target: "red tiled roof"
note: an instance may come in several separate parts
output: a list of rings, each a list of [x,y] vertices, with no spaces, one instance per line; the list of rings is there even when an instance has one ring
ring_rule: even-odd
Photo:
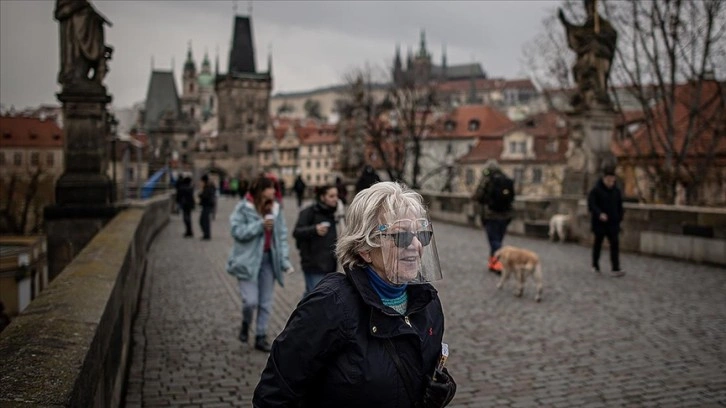
[[[499,159],[503,151],[503,138],[481,138],[478,142],[472,149],[471,151],[457,160],[460,163],[471,163],[484,162],[490,159]]]
[[[500,79],[477,79],[474,81],[475,89],[482,91],[486,91],[508,89],[526,89],[537,90],[530,79],[521,79],[509,80],[498,78]],[[437,91],[444,93],[451,92],[465,92],[470,90],[471,86],[471,82],[470,78],[465,80],[449,81],[437,85]]]
[[[456,108],[452,113],[441,118],[437,121],[431,134],[428,138],[474,138],[492,136],[501,136],[510,130],[516,127],[515,123],[502,113],[491,107],[486,105],[465,105]],[[480,122],[477,130],[469,130],[469,123],[474,120]],[[447,124],[453,122],[454,126],[452,130],[447,130]]]
[[[520,122],[499,136],[492,136],[482,137],[469,153],[459,158],[459,163],[473,163],[484,162],[490,159],[506,162],[522,161],[532,163],[564,161],[567,148],[568,132],[567,127],[557,123],[564,119],[556,112],[550,111],[532,116]],[[504,136],[516,130],[525,132],[533,136],[535,159],[513,159],[501,160],[504,147]],[[550,151],[547,145],[553,141],[557,141],[557,151]]]
[[[726,111],[722,109],[721,101],[726,83],[719,83],[715,81],[705,81],[702,85],[697,105],[698,116],[693,119],[689,118],[689,111],[698,90],[695,83],[683,84],[677,86],[675,93],[675,105],[673,110],[674,124],[673,150],[677,153],[682,152],[684,144],[688,141],[687,156],[700,156],[714,151],[719,155],[726,155],[726,137],[720,137],[714,145],[714,137],[718,129],[721,133],[726,131]],[[620,157],[628,157],[649,156],[664,157],[667,143],[666,139],[667,115],[663,103],[653,110],[654,114],[650,131],[646,126],[642,126],[633,133],[632,138],[621,141],[615,134],[611,146],[613,153]]]
[[[14,147],[55,148],[63,148],[63,136],[62,131],[58,126],[56,122],[48,119],[44,120],[38,118],[11,116],[0,116],[0,146],[4,148]]]
[[[305,134],[305,136],[300,138],[300,145],[333,144],[338,143],[338,138],[337,133],[334,126],[332,127],[329,125],[324,125],[326,126],[317,129],[313,128],[302,128],[309,132]]]

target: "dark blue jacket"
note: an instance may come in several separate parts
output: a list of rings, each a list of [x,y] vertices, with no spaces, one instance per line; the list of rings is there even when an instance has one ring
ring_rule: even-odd
[[[284,330],[275,340],[266,366],[254,394],[253,407],[288,407],[409,408],[413,406],[393,359],[384,347],[389,338],[414,384],[413,396],[423,396],[426,378],[432,375],[440,353],[444,329],[444,316],[436,290],[429,284],[408,286],[408,311],[404,317],[385,305],[370,285],[365,269],[355,269],[344,274],[340,273],[328,274],[314,290],[300,302],[288,321]]]
[[[611,188],[607,188],[601,178],[588,195],[588,208],[591,215],[591,227],[593,232],[597,234],[604,234],[611,230],[619,231],[619,227],[624,215],[622,195],[620,190],[616,185]],[[601,221],[599,217],[603,213],[607,214],[608,220],[605,222]]]

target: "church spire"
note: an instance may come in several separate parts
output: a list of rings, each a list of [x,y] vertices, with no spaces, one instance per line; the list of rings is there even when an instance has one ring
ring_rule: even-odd
[[[446,44],[442,44],[442,51],[441,72],[441,79],[445,81],[446,79],[447,81],[447,61],[446,48]]]
[[[420,35],[420,47],[419,51],[418,56],[419,57],[425,58],[429,56],[428,52],[426,48],[426,41],[425,30],[422,29]]]
[[[272,45],[268,45],[268,73],[271,77],[272,73]]]
[[[184,73],[191,73],[193,74],[196,70],[195,62],[194,62],[192,54],[192,44],[190,39],[188,42],[188,48],[186,60],[183,69]]]

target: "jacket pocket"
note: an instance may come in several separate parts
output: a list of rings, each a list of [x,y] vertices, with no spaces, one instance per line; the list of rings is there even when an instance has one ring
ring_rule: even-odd
[[[227,272],[242,280],[251,280],[253,277],[251,270],[245,262],[241,261],[241,257],[230,256],[227,263]]]

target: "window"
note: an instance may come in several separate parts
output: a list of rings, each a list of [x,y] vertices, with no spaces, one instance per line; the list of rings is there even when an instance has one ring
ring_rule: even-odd
[[[311,162],[312,161],[308,160],[306,162],[306,167],[309,168],[311,167]]]
[[[538,168],[534,168],[536,169],[533,169],[532,178],[532,183],[534,184],[538,184],[542,183],[542,169]]]
[[[524,169],[522,168],[515,168],[514,171],[514,179],[516,184],[520,184],[523,182],[524,178]]]
[[[452,143],[448,143],[446,148],[446,152],[447,154],[451,154],[453,151],[453,147]]]
[[[127,168],[128,171],[127,176],[128,181],[134,181],[134,168],[132,167]]]
[[[195,110],[194,107],[191,107],[190,110],[190,116],[193,118],[195,114]]]
[[[252,141],[248,141],[247,144],[247,149],[248,155],[252,155],[254,154],[255,146],[254,142]]]
[[[466,171],[465,178],[466,184],[467,186],[471,186],[474,182],[474,172],[471,168],[467,168]]]
[[[520,141],[518,145],[519,145],[519,153],[521,153],[523,154],[527,152],[527,145],[526,141]]]
[[[316,160],[315,162],[316,168],[320,168],[320,161]]]
[[[52,153],[48,153],[46,157],[46,162],[47,166],[51,167],[54,166],[54,154]]]
[[[510,153],[516,153],[516,150],[517,146],[516,142],[512,141],[510,141],[509,144],[509,149]]]
[[[311,182],[312,179],[310,174],[307,174],[306,177],[306,179],[308,183]]]
[[[558,150],[558,142],[555,140],[551,140],[553,141],[548,141],[546,147],[546,151],[550,153],[556,153]]]
[[[313,148],[312,146],[308,146],[308,154],[312,154],[313,152]]]
[[[478,130],[480,126],[480,122],[478,120],[474,119],[470,121],[468,125],[468,130],[470,131],[474,131]]]
[[[320,182],[320,176],[318,173],[315,178],[316,183],[317,182]]]
[[[445,123],[445,130],[448,131],[454,131],[456,123],[455,122],[451,120],[447,120]]]
[[[16,152],[14,155],[14,165],[17,166],[21,166],[22,164],[22,153]]]
[[[35,152],[32,152],[30,156],[30,161],[32,166],[38,166],[39,164],[39,153]]]
[[[328,159],[324,160],[323,165],[326,169],[328,166],[328,160],[326,160]]]
[[[184,149],[186,149],[188,145],[188,142],[186,140],[182,140],[184,141],[181,141],[181,147]]]

